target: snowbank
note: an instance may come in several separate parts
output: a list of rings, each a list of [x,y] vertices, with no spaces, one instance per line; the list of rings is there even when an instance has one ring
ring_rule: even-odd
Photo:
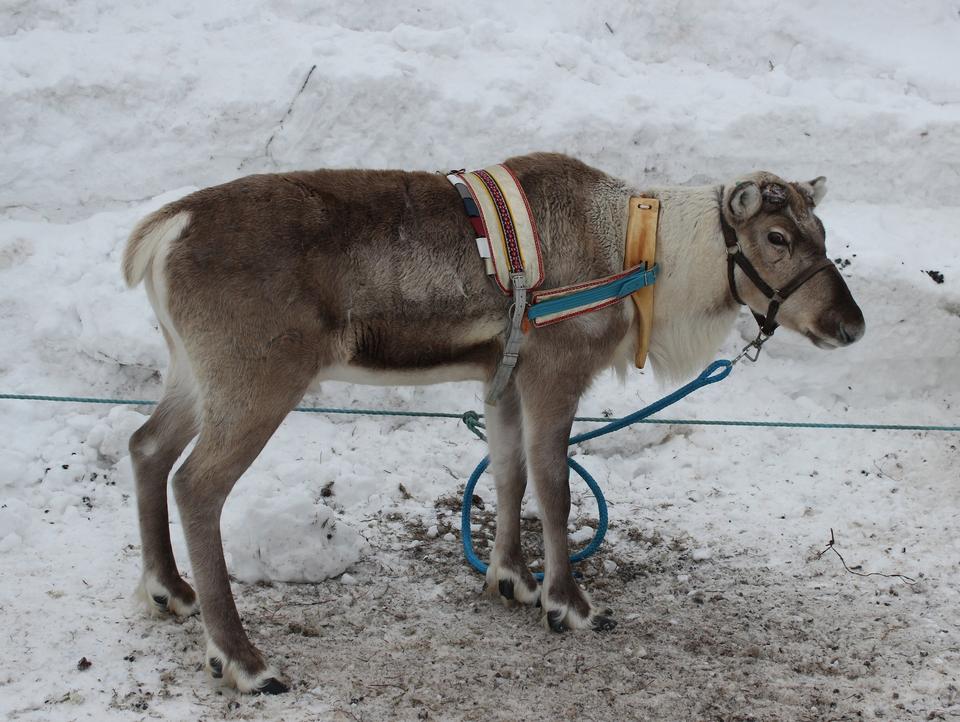
[[[681,3],[565,2],[544,5],[500,0],[484,5],[485,12],[436,0],[415,4],[240,0],[224,10],[212,2],[115,3],[38,0],[0,19],[0,67],[10,68],[0,89],[0,136],[6,161],[0,169],[0,207],[19,218],[79,219],[99,209],[129,205],[178,187],[210,185],[246,173],[283,168],[343,166],[442,169],[485,164],[530,149],[567,151],[623,176],[655,183],[721,178],[761,166],[802,178],[828,173],[837,199],[939,204],[953,202],[960,141],[960,88],[949,69],[960,66],[959,21],[954,3],[942,0],[893,3],[816,1],[772,7],[761,0],[740,1],[734,10],[706,0]]]
[[[416,4],[239,0],[230,4],[34,0],[12,4],[0,20],[0,297],[0,391],[156,399],[167,353],[142,290],[125,290],[118,265],[125,237],[140,216],[193,189],[259,171],[327,166],[424,168],[474,167],[534,149],[565,151],[639,184],[709,182],[761,167],[798,179],[827,174],[831,189],[822,210],[830,248],[865,312],[868,335],[853,348],[828,354],[785,332],[766,347],[762,361],[672,409],[671,416],[955,424],[960,403],[960,245],[960,174],[960,53],[957,5],[941,0],[718,4],[714,2],[486,3],[482,14],[473,6],[432,0]],[[793,573],[833,526],[868,568],[925,570],[928,596],[900,597],[896,613],[947,669],[957,659],[956,622],[956,536],[956,438],[933,434],[829,433],[643,426],[587,444],[575,454],[603,485],[611,504],[611,551],[635,552],[634,537],[688,539],[693,575],[723,564]],[[95,715],[110,690],[153,685],[162,655],[184,656],[173,636],[132,669],[97,660],[97,678],[75,671],[80,646],[140,638],[141,626],[117,631],[139,573],[139,551],[127,440],[149,409],[0,402],[0,608],[24,622],[9,628],[0,659],[3,712],[46,709],[49,697]],[[378,560],[421,543],[402,523],[449,550],[459,520],[440,500],[455,493],[485,449],[454,422],[293,414],[239,483],[224,512],[223,531],[231,571],[240,582],[320,581],[350,571],[345,581],[369,582],[355,564],[376,547]],[[482,406],[476,384],[385,390],[330,383],[306,401],[317,405],[462,411]],[[581,405],[582,414],[628,413],[663,391],[647,373],[633,373],[624,387],[604,376]],[[585,539],[594,504],[584,489],[574,488],[576,523]],[[746,313],[721,353],[732,354],[756,330]],[[945,700],[949,674],[926,677],[923,698]],[[170,528],[181,569],[189,569],[176,514]],[[245,588],[252,599],[279,604],[275,587]],[[207,683],[197,674],[177,682],[203,694]],[[872,601],[856,608],[858,618],[872,619]],[[493,502],[489,478],[477,493]]]

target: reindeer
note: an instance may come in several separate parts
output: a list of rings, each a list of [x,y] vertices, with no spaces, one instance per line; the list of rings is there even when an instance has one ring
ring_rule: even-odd
[[[145,217],[132,233],[123,258],[123,274],[131,287],[143,281],[171,356],[161,402],[131,440],[143,558],[142,597],[151,611],[183,616],[202,610],[208,671],[244,692],[279,693],[289,688],[245,634],[232,596],[221,544],[220,514],[230,490],[310,386],[325,379],[370,384],[426,384],[458,380],[490,381],[501,357],[510,302],[486,275],[458,194],[441,174],[397,171],[321,170],[252,176],[196,192]],[[655,374],[677,380],[702,369],[732,329],[741,301],[757,314],[768,312],[769,291],[807,274],[788,300],[777,297],[780,322],[824,348],[843,347],[863,336],[864,318],[839,272],[826,258],[824,227],[813,212],[826,191],[824,178],[794,184],[762,171],[721,186],[643,189],[662,204],[656,258],[660,267],[649,353]],[[541,604],[544,619],[552,630],[610,628],[614,622],[599,613],[571,574],[566,525],[570,508],[566,446],[580,397],[601,370],[613,367],[623,373],[634,353],[638,319],[632,303],[625,302],[528,333],[514,374],[498,403],[485,408],[497,495],[496,536],[486,580],[490,592],[522,604]],[[639,190],[571,157],[534,153],[505,161],[524,187],[540,232],[546,267],[545,289],[608,276],[623,268],[627,200]],[[529,572],[520,543],[520,505],[530,475],[544,523],[545,577],[541,588]],[[175,462],[195,435],[197,445],[173,476],[173,489],[185,533],[197,593],[179,576],[168,532],[167,478]],[[728,263],[737,251],[748,264]]]

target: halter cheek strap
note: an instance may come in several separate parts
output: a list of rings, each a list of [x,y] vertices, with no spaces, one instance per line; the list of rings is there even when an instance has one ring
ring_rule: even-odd
[[[727,252],[727,271],[729,288],[734,299],[741,305],[747,305],[742,299],[737,288],[734,269],[738,265],[754,285],[770,302],[765,316],[750,309],[760,328],[761,335],[767,337],[772,336],[778,326],[775,319],[782,303],[805,283],[818,273],[834,265],[828,258],[821,259],[800,272],[793,279],[780,289],[775,289],[766,283],[743,252],[735,231],[727,222],[724,216],[722,205],[723,193],[721,188],[721,199],[720,220]]]

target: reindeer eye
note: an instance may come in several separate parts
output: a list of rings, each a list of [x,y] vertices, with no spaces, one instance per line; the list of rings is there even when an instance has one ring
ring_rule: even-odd
[[[787,246],[787,241],[783,234],[774,231],[769,233],[768,234],[767,238],[770,243],[779,246]]]

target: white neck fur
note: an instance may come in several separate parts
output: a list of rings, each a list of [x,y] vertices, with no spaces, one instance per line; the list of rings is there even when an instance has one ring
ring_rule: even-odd
[[[662,201],[656,256],[661,272],[655,285],[654,316],[649,353],[655,375],[663,380],[684,380],[701,371],[713,358],[734,324],[739,308],[731,299],[726,274],[726,252],[720,223],[717,187],[662,188],[651,193]]]

